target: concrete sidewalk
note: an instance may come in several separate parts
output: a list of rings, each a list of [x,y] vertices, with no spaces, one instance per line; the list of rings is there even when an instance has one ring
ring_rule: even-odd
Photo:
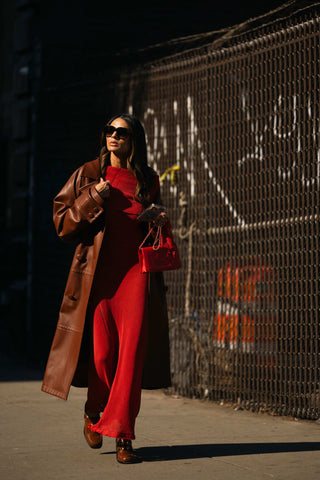
[[[83,436],[83,408],[86,390],[73,388],[67,402],[40,392],[41,380],[26,380],[22,375],[22,380],[0,382],[1,408],[1,478],[13,480],[125,479],[140,480],[181,480],[195,479],[202,480],[262,480],[267,479],[320,480],[320,423],[255,414],[201,401],[166,396],[161,391],[143,392],[141,411],[136,424],[137,440],[133,443],[136,450],[144,459],[143,463],[135,465],[119,465],[115,459],[115,440],[104,436],[104,445],[99,451],[88,448]]]

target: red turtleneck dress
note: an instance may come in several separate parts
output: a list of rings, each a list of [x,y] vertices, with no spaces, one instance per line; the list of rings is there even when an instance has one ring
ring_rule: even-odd
[[[94,300],[93,331],[93,345],[91,358],[89,363],[88,396],[86,407],[87,413],[103,412],[99,422],[92,426],[91,430],[107,436],[128,439],[135,439],[134,429],[135,421],[139,411],[141,398],[141,385],[147,337],[147,274],[141,274],[138,259],[138,248],[144,237],[141,226],[136,217],[142,212],[143,206],[134,200],[134,194],[137,184],[135,177],[126,169],[108,166],[105,179],[110,181],[110,195],[106,203],[106,229],[93,285],[92,296]],[[159,180],[156,176],[152,194],[153,198],[159,189]]]

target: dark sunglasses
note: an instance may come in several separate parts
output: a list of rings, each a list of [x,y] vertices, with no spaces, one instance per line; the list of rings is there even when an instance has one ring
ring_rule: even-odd
[[[116,137],[121,139],[125,139],[129,137],[131,135],[131,131],[128,129],[124,127],[117,127],[117,128],[111,125],[107,125],[104,130],[105,135],[108,137],[111,137],[116,131]]]

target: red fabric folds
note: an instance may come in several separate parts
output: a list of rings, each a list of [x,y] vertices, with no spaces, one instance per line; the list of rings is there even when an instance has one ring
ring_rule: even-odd
[[[136,218],[142,211],[142,205],[134,200],[134,193],[137,183],[136,179],[128,170],[114,167],[107,167],[106,177],[111,183],[111,192],[106,205],[106,231],[93,287],[94,310],[92,330],[93,345],[89,367],[88,392],[86,411],[90,413],[102,412],[100,421],[89,429],[103,435],[134,440],[135,421],[139,411],[141,398],[141,385],[147,338],[147,276],[140,273],[138,257],[138,249],[143,237],[142,229]]]

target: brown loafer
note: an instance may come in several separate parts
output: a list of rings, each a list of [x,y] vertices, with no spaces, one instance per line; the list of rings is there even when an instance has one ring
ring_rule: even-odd
[[[118,462],[124,464],[140,463],[141,459],[135,454],[134,453],[132,447],[132,442],[131,440],[118,438],[116,440],[116,457]]]
[[[85,414],[84,412],[84,435],[86,439],[87,442],[91,448],[96,449],[101,448],[102,444],[102,437],[99,433],[93,432],[87,427],[98,422],[100,418],[98,414],[96,417],[89,417],[86,412]]]

